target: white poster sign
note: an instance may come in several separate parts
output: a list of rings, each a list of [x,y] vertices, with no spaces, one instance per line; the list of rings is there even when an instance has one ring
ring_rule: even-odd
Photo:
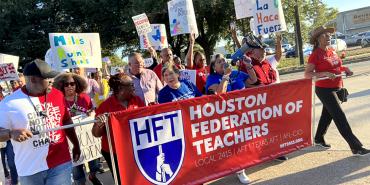
[[[3,64],[0,64],[0,81],[4,81],[17,80],[19,79],[17,72],[17,71],[14,66],[13,63],[7,63]]]
[[[139,36],[144,35],[152,31],[149,20],[145,13],[132,17],[133,20],[138,34]]]
[[[145,58],[144,61],[144,67],[147,68],[151,66],[151,64],[152,66],[154,62],[153,58]]]
[[[52,60],[55,65],[55,68],[59,70],[65,69],[69,69],[78,67],[85,68],[102,68],[101,52],[100,39],[98,33],[49,33],[49,37],[51,48]]]
[[[180,70],[180,80],[184,80],[184,79],[188,81],[194,83],[192,84],[196,84],[196,70]]]
[[[93,124],[88,124],[86,125],[74,127],[75,129],[76,134],[78,138],[80,147],[81,153],[80,159],[76,162],[73,162],[73,166],[77,166],[93,160],[102,157],[101,152],[101,139],[93,136],[91,131],[93,126]],[[72,118],[74,124],[76,124],[82,122],[94,120],[94,117],[93,117],[76,116]],[[72,154],[73,145],[69,142],[70,153]]]
[[[276,32],[286,31],[287,30],[283,11],[281,0],[256,0],[255,6],[254,9],[254,25],[253,29],[257,35],[264,35]]]
[[[148,39],[151,45],[154,49],[159,51],[163,49],[164,48],[168,48],[168,43],[167,39],[166,28],[164,24],[151,24],[152,31],[146,35],[148,36],[146,38],[144,35],[140,36],[140,45],[141,49],[147,49],[148,47]]]
[[[168,7],[170,26],[170,31],[171,36],[174,36],[182,34],[193,33],[197,35],[198,35],[198,31],[193,4],[192,0],[173,0],[168,2]]]
[[[256,1],[254,0],[234,0],[234,3],[236,15],[236,19],[240,19],[244,18],[251,17],[255,14],[252,13],[254,12],[253,10],[255,6]]]
[[[9,63],[13,63],[15,69],[16,69],[17,71],[19,62],[19,58],[20,57],[11,55],[5,54],[1,54],[0,52],[0,64]]]

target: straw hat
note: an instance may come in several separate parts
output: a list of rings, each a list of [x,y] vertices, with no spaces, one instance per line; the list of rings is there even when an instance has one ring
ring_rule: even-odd
[[[318,27],[312,31],[310,33],[310,44],[314,44],[316,39],[323,33],[327,32],[332,33],[334,33],[335,29],[332,27],[327,28],[323,26],[319,26],[321,27]]]

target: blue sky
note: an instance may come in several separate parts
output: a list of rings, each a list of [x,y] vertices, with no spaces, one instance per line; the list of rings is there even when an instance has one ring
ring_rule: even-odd
[[[355,9],[364,7],[369,6],[370,6],[370,0],[324,0],[322,1],[330,7],[332,7],[337,8],[340,12]]]

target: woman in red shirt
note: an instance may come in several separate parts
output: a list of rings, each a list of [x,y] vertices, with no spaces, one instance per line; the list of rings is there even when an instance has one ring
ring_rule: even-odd
[[[326,28],[322,26],[312,31],[311,34],[310,43],[314,45],[313,51],[309,58],[304,74],[306,78],[318,78],[327,77],[330,79],[317,81],[315,85],[316,87],[315,91],[323,105],[322,112],[315,137],[315,143],[320,146],[326,148],[330,148],[331,146],[325,142],[324,137],[331,122],[333,120],[342,136],[348,143],[354,155],[363,156],[369,154],[370,150],[363,148],[361,143],[353,133],[342,109],[336,92],[344,85],[341,77],[337,77],[336,75],[340,75],[344,71],[348,77],[354,74],[349,68],[342,66],[342,61],[338,56],[333,49],[330,48],[331,34],[334,33],[334,28]]]
[[[121,73],[117,74],[110,78],[108,83],[113,93],[110,97],[101,104],[96,110],[96,115],[99,122],[95,123],[93,127],[92,132],[95,137],[102,137],[102,154],[106,161],[113,175],[112,164],[107,135],[106,133],[105,124],[104,124],[107,120],[106,116],[104,116],[105,113],[109,113],[114,112],[126,110],[136,109],[136,108],[145,106],[139,96],[135,96],[134,89],[134,85],[132,79],[126,74]],[[116,169],[116,173],[118,176],[118,184],[120,184],[119,174],[116,153],[114,145],[112,145],[113,154],[115,162]],[[110,128],[110,133],[112,144],[114,143],[113,133]]]
[[[63,92],[65,99],[67,108],[71,116],[71,117],[80,116],[88,116],[92,110],[93,106],[91,98],[85,93],[88,85],[86,80],[82,77],[76,74],[70,73],[65,73],[58,76],[54,79],[54,87],[62,92]],[[86,184],[86,178],[84,169],[82,164],[77,166],[73,167],[72,173],[75,184],[82,185]],[[100,185],[102,184],[95,174],[99,171],[99,162],[97,159],[88,162],[89,167],[90,171],[89,176],[89,180],[95,185]]]

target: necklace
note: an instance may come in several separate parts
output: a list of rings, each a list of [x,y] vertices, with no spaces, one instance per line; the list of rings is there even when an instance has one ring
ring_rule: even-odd
[[[78,112],[76,111],[78,111],[76,101],[77,103],[77,97],[75,94],[74,99],[74,101],[72,105],[68,102],[70,101],[67,101],[68,106],[70,110],[70,113],[74,115]]]

